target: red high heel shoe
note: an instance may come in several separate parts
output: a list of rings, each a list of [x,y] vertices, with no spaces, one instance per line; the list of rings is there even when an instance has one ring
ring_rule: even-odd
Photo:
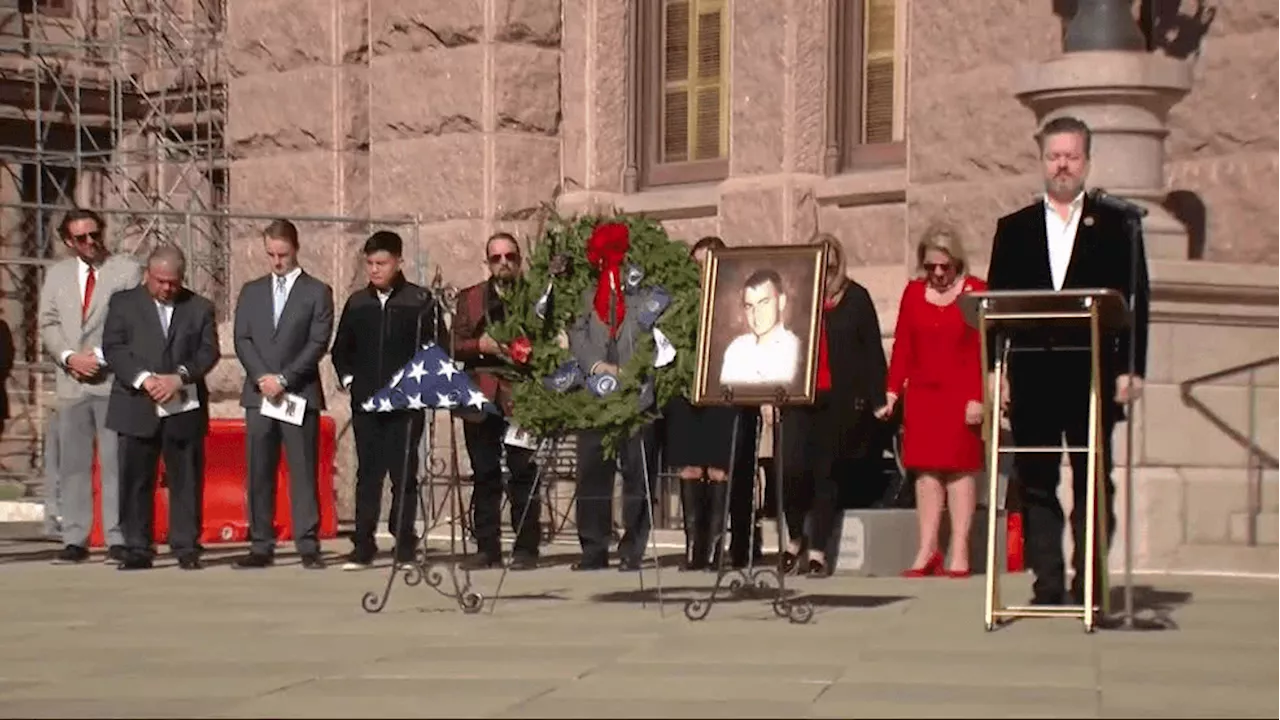
[[[941,573],[944,560],[943,555],[936,551],[927,561],[923,567],[908,569],[902,573],[902,577],[909,578],[917,578],[937,575]]]
[[[947,578],[960,579],[971,577],[972,573],[971,569],[960,570],[955,570],[949,569],[944,572]]]

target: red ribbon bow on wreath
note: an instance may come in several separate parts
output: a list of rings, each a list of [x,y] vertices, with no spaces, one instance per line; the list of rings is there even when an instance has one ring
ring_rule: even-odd
[[[587,259],[599,272],[593,305],[596,314],[609,329],[611,337],[615,337],[625,317],[625,304],[620,269],[629,249],[629,228],[623,223],[606,223],[596,227],[588,241],[586,251]],[[611,296],[616,302],[612,323],[609,312]]]

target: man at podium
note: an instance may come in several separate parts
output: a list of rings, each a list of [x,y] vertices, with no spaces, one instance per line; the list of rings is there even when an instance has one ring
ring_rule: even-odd
[[[1140,393],[1146,365],[1149,296],[1147,268],[1140,227],[1129,230],[1139,219],[1117,206],[1123,203],[1084,189],[1090,163],[1091,131],[1085,123],[1073,117],[1056,117],[1037,134],[1045,186],[1044,199],[998,220],[988,273],[989,290],[1046,290],[1109,288],[1119,292],[1131,306],[1133,329],[1106,336],[1101,352],[1102,412],[1102,477],[1105,489],[1107,546],[1114,529],[1111,435],[1125,404]],[[1089,330],[1044,328],[1011,335],[1006,392],[1015,446],[1087,446],[1090,379]],[[1064,517],[1058,498],[1060,453],[1017,453],[1015,459],[1024,514],[1026,558],[1035,575],[1033,605],[1083,604],[1084,548],[1087,471],[1087,453],[1070,453],[1074,497],[1071,521],[1076,550],[1073,554],[1074,579],[1067,594],[1062,544]],[[998,348],[991,344],[989,356],[993,362]]]

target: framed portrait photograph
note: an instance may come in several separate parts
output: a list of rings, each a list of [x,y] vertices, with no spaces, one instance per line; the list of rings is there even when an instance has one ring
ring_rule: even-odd
[[[810,405],[815,398],[817,347],[825,268],[825,247],[815,244],[711,249],[703,266],[703,293],[697,345],[698,360],[691,399],[695,405]]]

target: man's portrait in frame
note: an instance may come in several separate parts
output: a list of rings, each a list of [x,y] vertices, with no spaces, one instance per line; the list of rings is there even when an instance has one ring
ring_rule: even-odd
[[[822,247],[814,245],[712,249],[704,266],[702,309],[698,341],[699,364],[695,375],[694,402],[701,405],[807,404],[813,401],[819,315],[825,262]]]

